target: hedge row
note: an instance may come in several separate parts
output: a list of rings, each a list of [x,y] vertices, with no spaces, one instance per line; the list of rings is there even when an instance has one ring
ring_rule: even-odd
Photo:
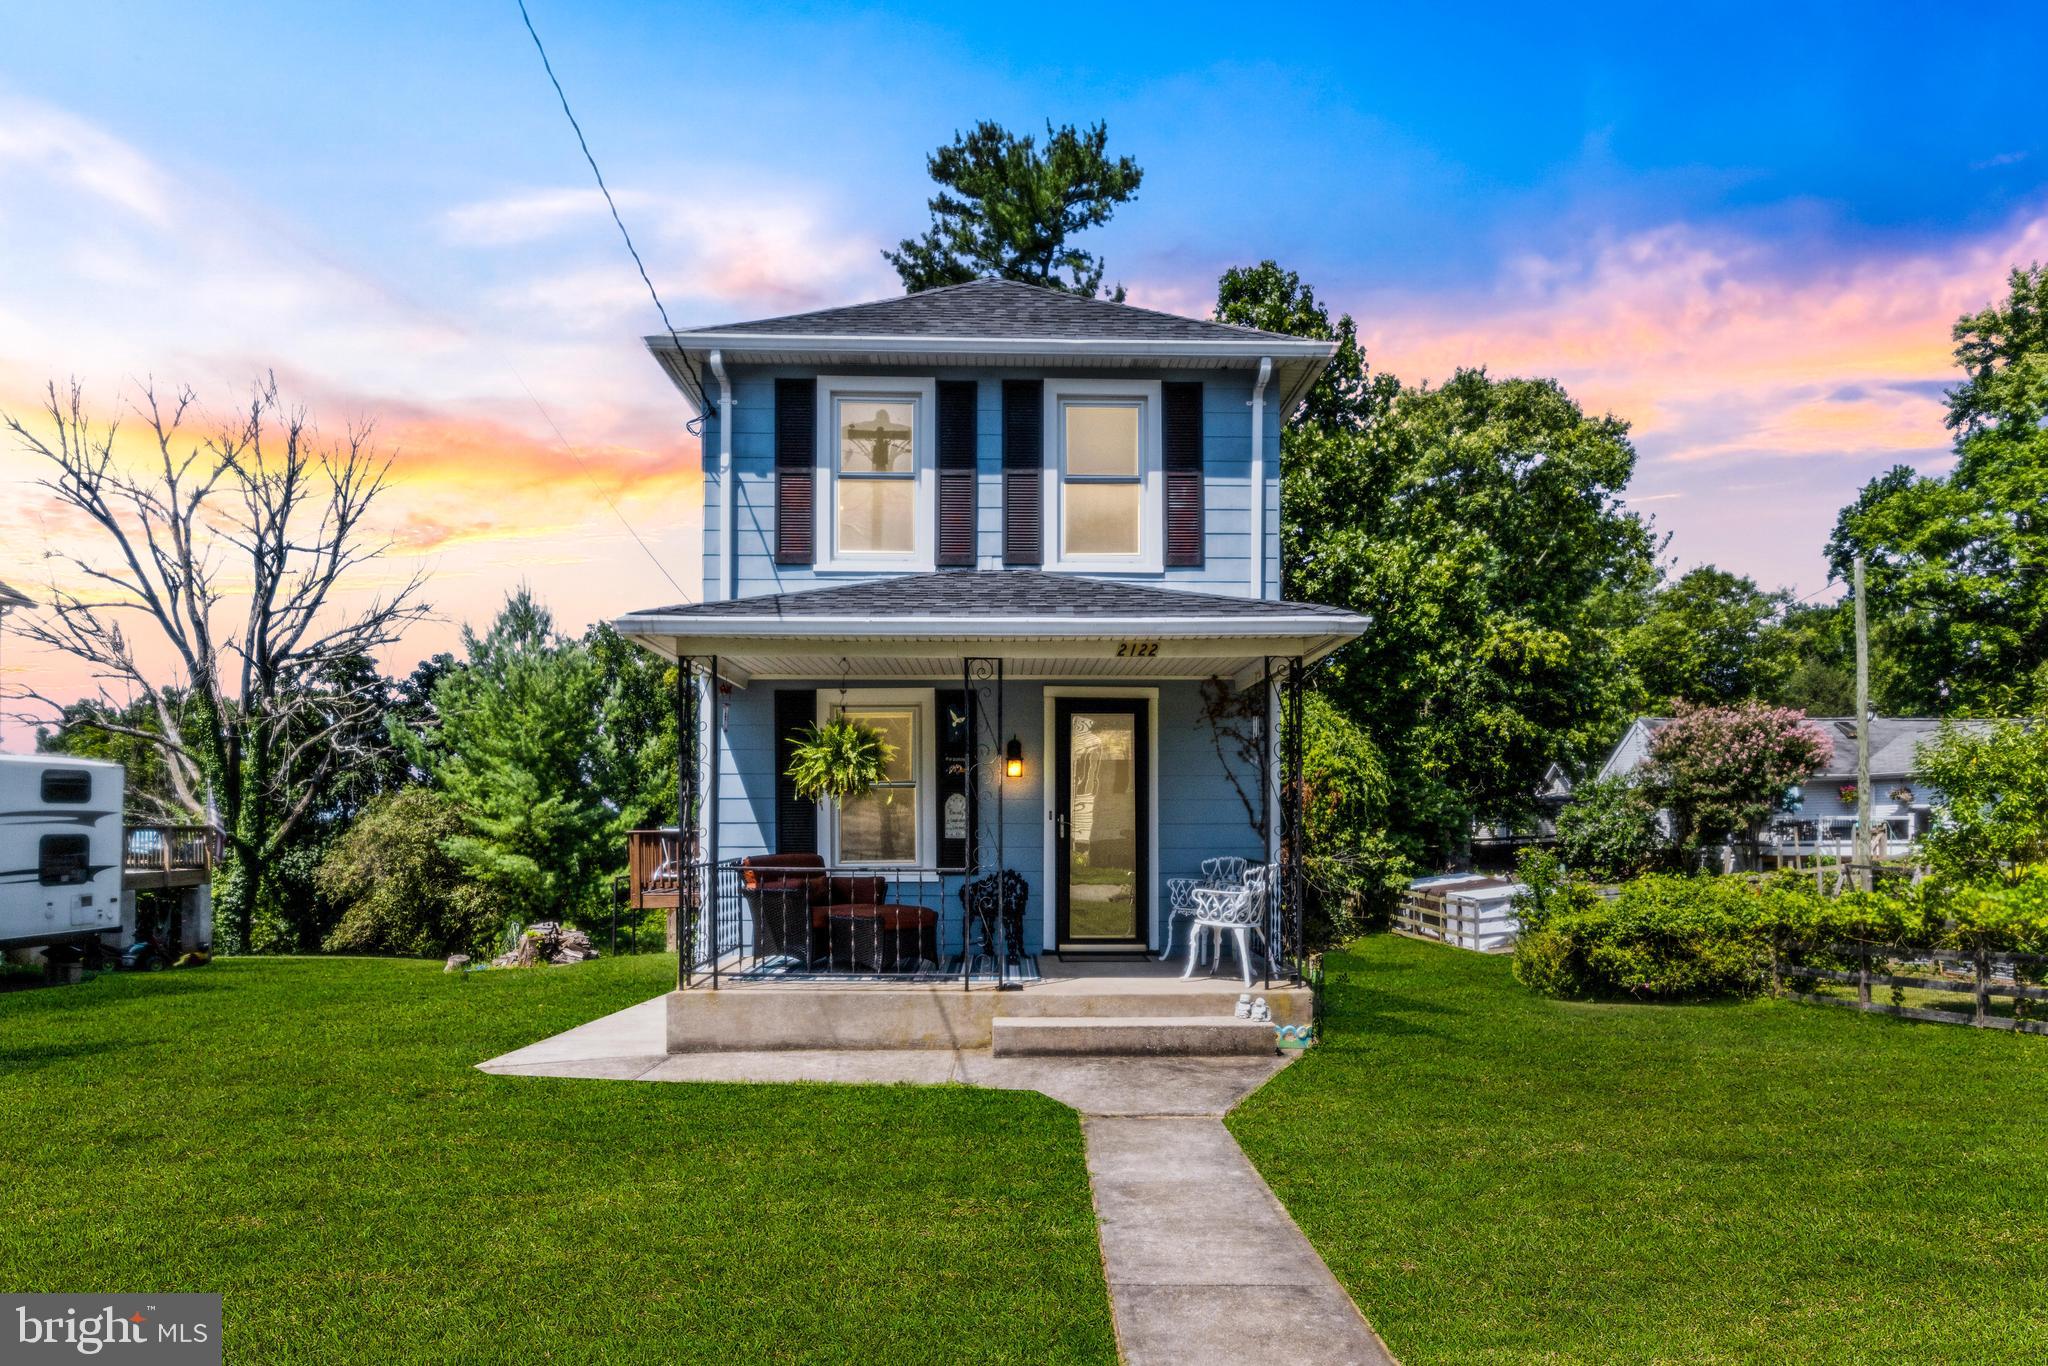
[[[1735,877],[1645,876],[1625,884],[1614,895],[1540,866],[1523,870],[1530,889],[1521,901],[1514,974],[1524,984],[1547,995],[1570,998],[1624,995],[1645,999],[1680,999],[1753,994],[1767,986],[1773,958],[1817,964],[1839,963],[1846,945],[1876,945],[1895,954],[1985,948],[1997,954],[2048,955],[2048,868],[2035,868],[2010,885],[1945,887],[1930,883],[1884,891],[1825,897],[1796,874],[1754,881]]]

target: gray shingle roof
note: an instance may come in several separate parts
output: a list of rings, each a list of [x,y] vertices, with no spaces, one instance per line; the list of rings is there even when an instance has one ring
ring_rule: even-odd
[[[1145,341],[1284,341],[1300,343],[1302,338],[1160,312],[1008,280],[979,280],[905,296],[790,315],[681,330],[683,338],[698,333],[825,336],[1056,339],[1092,338]]]
[[[1910,776],[1917,772],[1917,746],[1938,736],[1944,721],[1938,718],[1879,716],[1870,720],[1871,772],[1875,777]],[[1855,716],[1817,716],[1808,718],[1825,732],[1833,745],[1832,757],[1812,778],[1853,780],[1857,773]],[[1670,717],[1641,717],[1652,734],[1669,724]],[[1966,720],[1955,722],[1961,729],[1980,731],[1988,728],[1989,722]]]
[[[648,609],[629,614],[620,625],[634,617],[788,617],[832,619],[1089,617],[1244,620],[1265,617],[1329,617],[1333,626],[1361,621],[1355,614],[1330,606],[1243,598],[1024,570],[939,572],[886,577],[802,591]]]

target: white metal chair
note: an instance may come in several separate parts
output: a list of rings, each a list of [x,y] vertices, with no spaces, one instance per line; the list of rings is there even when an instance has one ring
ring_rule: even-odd
[[[1193,918],[1196,909],[1192,893],[1199,888],[1230,889],[1242,884],[1247,862],[1242,857],[1223,856],[1201,861],[1202,877],[1171,877],[1166,880],[1169,915],[1167,944],[1160,953],[1159,962],[1169,962],[1172,956],[1174,936],[1179,918]]]
[[[1184,917],[1192,917],[1196,911],[1192,895],[1195,889],[1203,885],[1202,879],[1190,877],[1171,877],[1166,880],[1168,899],[1168,940],[1158,959],[1163,962],[1170,961],[1177,922]]]
[[[1246,869],[1241,883],[1234,887],[1197,887],[1190,893],[1195,905],[1184,979],[1191,977],[1196,966],[1204,929],[1212,931],[1217,944],[1217,958],[1220,963],[1223,931],[1234,935],[1245,987],[1252,986],[1250,936],[1262,928],[1268,868],[1265,864]]]

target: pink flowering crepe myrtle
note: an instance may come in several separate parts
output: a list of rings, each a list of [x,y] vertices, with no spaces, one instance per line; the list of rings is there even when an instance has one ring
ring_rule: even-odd
[[[1724,838],[1738,838],[1753,845],[1762,827],[1791,787],[1826,765],[1833,756],[1833,742],[1824,730],[1799,711],[1752,702],[1730,707],[1678,705],[1674,718],[1657,732],[1651,741],[1647,783],[1672,813],[1675,834],[1682,847],[1695,847]]]

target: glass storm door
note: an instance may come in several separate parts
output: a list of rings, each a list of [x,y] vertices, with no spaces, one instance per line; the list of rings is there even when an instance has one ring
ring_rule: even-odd
[[[1145,945],[1150,872],[1146,705],[1142,699],[1055,699],[1055,754],[1053,832],[1056,848],[1056,936],[1061,947],[1131,948]]]

